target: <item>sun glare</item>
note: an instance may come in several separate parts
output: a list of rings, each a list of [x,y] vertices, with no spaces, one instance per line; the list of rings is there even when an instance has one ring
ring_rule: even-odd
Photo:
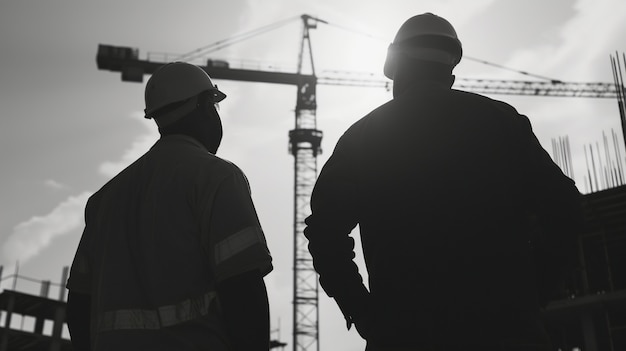
[[[319,52],[315,56],[319,63],[316,62],[316,70],[318,66],[321,71],[328,70],[335,70],[341,72],[346,72],[370,74],[382,77],[382,69],[386,55],[387,44],[378,39],[359,35],[340,33],[338,33],[343,35],[331,35],[321,38],[317,38],[316,42]]]

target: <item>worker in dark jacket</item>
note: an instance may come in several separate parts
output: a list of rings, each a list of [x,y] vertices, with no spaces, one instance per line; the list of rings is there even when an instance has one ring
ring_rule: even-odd
[[[67,320],[74,350],[164,350],[267,351],[269,347],[269,314],[268,299],[263,277],[272,270],[271,258],[250,194],[249,184],[244,174],[237,166],[215,155],[222,138],[222,127],[216,104],[225,98],[202,69],[194,65],[178,62],[161,66],[146,84],[146,118],[154,118],[162,136],[150,150],[106,184],[89,199],[85,212],[85,228],[72,267],[67,286],[69,290]]]
[[[367,350],[514,350],[537,351],[550,349],[540,316],[542,304],[562,293],[563,278],[574,269],[576,230],[581,220],[580,195],[572,180],[565,176],[540,145],[527,118],[505,103],[475,94],[451,89],[454,79],[452,70],[462,57],[461,44],[453,27],[443,18],[427,13],[410,18],[403,24],[389,49],[384,74],[394,81],[393,99],[359,120],[346,131],[319,175],[311,200],[312,214],[307,219],[305,233],[321,285],[328,295],[335,299],[350,326],[353,322],[361,336],[367,340]],[[354,240],[349,234],[358,224],[369,281],[367,289],[354,262]]]

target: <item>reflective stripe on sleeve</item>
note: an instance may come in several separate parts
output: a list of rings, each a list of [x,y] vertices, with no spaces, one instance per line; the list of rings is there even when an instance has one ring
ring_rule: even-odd
[[[219,264],[249,247],[261,242],[262,234],[261,229],[255,225],[244,229],[224,239],[215,245],[215,265]]]
[[[149,310],[135,309],[108,311],[104,313],[101,317],[98,329],[100,331],[131,329],[158,329],[182,323],[207,315],[210,307],[217,295],[213,290],[200,297],[185,300],[174,305],[170,305],[162,306],[155,310]]]

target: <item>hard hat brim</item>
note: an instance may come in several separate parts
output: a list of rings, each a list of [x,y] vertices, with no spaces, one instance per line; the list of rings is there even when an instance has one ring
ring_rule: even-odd
[[[226,98],[227,96],[226,94],[221,91],[216,87],[213,91],[212,89],[212,94],[213,102],[216,103],[220,102]]]

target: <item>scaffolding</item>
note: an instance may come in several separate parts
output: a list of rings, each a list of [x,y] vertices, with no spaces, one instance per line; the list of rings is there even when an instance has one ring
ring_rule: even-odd
[[[66,297],[65,282],[69,271],[68,267],[64,267],[60,283],[52,283],[48,280],[38,280],[19,275],[18,269],[16,264],[16,273],[2,278],[2,269],[0,265],[0,280],[13,279],[12,290],[5,290],[0,293],[0,351],[42,350],[51,351],[71,351],[72,347],[65,323],[66,317]],[[18,281],[26,281],[40,285],[40,292],[39,296],[16,291]],[[58,287],[59,291],[58,299],[49,298],[51,285]]]
[[[626,186],[621,186],[585,195],[583,201],[586,223],[583,233],[578,239],[579,272],[563,293],[563,299],[551,302],[546,309],[548,328],[555,349],[568,350],[577,349],[603,351],[617,351],[626,350]]]

